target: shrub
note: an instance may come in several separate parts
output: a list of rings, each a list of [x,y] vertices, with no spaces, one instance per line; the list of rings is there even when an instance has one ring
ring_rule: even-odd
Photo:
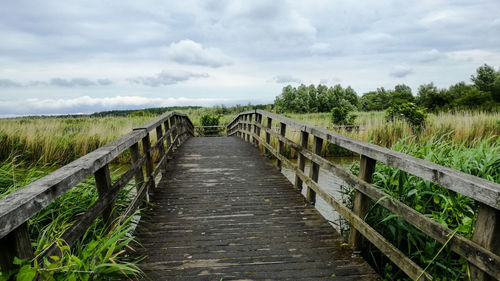
[[[333,124],[338,125],[353,125],[357,115],[350,113],[355,110],[355,107],[348,101],[344,99],[343,99],[339,101],[337,106],[332,108],[331,113],[331,119]]]
[[[426,114],[424,109],[420,107],[413,103],[406,103],[402,104],[395,104],[388,109],[386,113],[386,121],[394,121],[398,119],[402,119],[409,123],[412,128],[416,130],[419,130],[424,127],[427,118],[427,114]]]

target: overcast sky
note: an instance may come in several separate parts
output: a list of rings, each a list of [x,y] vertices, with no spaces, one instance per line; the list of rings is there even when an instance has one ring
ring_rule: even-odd
[[[395,84],[406,83],[415,91],[420,84],[433,82],[441,88],[460,81],[470,82],[470,77],[478,66],[486,63],[497,68],[500,64],[500,17],[498,0],[469,0],[449,1],[429,0],[407,1],[192,1],[112,1],[32,1],[2,1],[0,13],[0,115],[78,113],[86,113],[110,109],[156,107],[160,106],[271,103],[284,85],[318,84],[351,86],[360,94],[380,87],[393,88]]]

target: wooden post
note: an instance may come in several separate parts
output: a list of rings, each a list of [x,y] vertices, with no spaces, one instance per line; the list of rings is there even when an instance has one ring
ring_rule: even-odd
[[[141,157],[140,154],[139,145],[140,144],[136,143],[130,147],[131,163],[133,165],[138,162]],[[139,192],[140,188],[144,182],[143,165],[141,165],[141,166],[135,175],[136,189]]]
[[[29,235],[27,222],[25,222],[18,227],[2,238],[0,240],[0,267],[3,272],[7,272],[9,270],[18,267],[12,263],[15,257],[23,259],[31,259],[34,257],[30,239]]]
[[[177,142],[176,146],[179,147],[180,147],[181,143],[181,135],[183,131],[182,128],[182,124],[179,116],[175,116],[176,122],[176,124],[178,127],[176,131],[177,133]]]
[[[283,155],[284,151],[284,145],[283,141],[279,140],[278,145],[278,153],[281,155]],[[280,134],[284,137],[286,133],[286,124],[284,123],[280,123]],[[277,165],[278,169],[281,171],[282,167],[282,160],[281,162],[278,158]]]
[[[250,143],[254,143],[255,141],[254,136],[253,138],[252,131],[254,126],[253,125],[249,125],[248,127],[249,135],[250,136],[252,137],[248,139],[249,143],[251,138],[252,142]],[[249,123],[252,123],[253,115],[254,114],[249,114]]]
[[[246,134],[247,129],[247,125],[245,122],[243,125],[243,140],[245,140],[246,142],[247,136],[247,132]],[[247,115],[245,115],[247,114],[243,115],[243,121],[246,122],[247,120]]]
[[[360,161],[359,178],[368,183],[372,183],[373,179],[373,173],[375,172],[376,160],[370,158],[362,155]],[[364,220],[368,210],[370,199],[369,197],[358,191],[357,190],[354,201],[353,212],[362,219]],[[349,243],[354,251],[358,252],[362,250],[363,246],[363,242],[364,238],[354,227],[351,227],[350,232],[349,239]]]
[[[270,131],[272,127],[272,118],[268,117],[267,118],[267,127]],[[266,131],[266,137],[265,137],[267,145],[268,144],[270,144],[270,133]],[[266,147],[265,149],[265,154],[268,155],[269,153],[268,149]]]
[[[498,255],[500,255],[500,211],[487,205],[480,203],[479,207],[478,216],[475,224],[475,228],[472,240],[485,248]],[[471,275],[471,280],[486,281],[492,281],[496,279],[469,263]]]
[[[260,127],[262,124],[262,115],[260,114],[256,114],[256,123],[260,126],[255,126],[255,133],[260,137],[256,139],[256,145],[259,146],[261,134],[261,130]]]
[[[166,145],[167,149],[169,148],[172,142],[171,137],[171,132],[170,134],[166,136]],[[167,133],[170,128],[171,128],[169,124],[169,120],[167,120],[169,119],[165,120],[164,125],[165,129],[165,133]],[[165,164],[167,162],[166,160]]]
[[[94,176],[96,184],[98,195],[100,198],[104,197],[111,188],[112,184],[110,175],[109,166],[105,165],[94,173]],[[102,215],[105,226],[110,226],[114,220],[113,209],[114,203],[112,202],[103,210]]]
[[[148,188],[148,190],[146,193],[146,201],[149,202],[149,186],[155,186],[153,175],[154,170],[152,158],[150,151],[151,145],[150,147],[150,142],[149,131],[144,138],[142,140],[143,149],[143,153],[146,157],[145,161],[146,163],[146,173],[147,177],[146,177],[149,184],[147,184]]]
[[[316,163],[313,161],[311,161],[311,165],[309,173],[309,177],[315,182],[318,183],[320,165]],[[323,141],[324,140],[316,136],[314,136],[312,151],[317,155],[321,155],[321,152]],[[316,192],[313,190],[308,186],[306,193],[306,199],[310,204],[314,205],[316,200]]]
[[[165,141],[163,140],[161,140],[161,142],[159,146],[159,161],[165,154],[165,145],[164,147]],[[160,125],[156,127],[156,129],[157,143],[163,136],[163,131],[161,123]],[[166,166],[166,162],[165,160],[161,167],[162,173],[163,174],[164,174]]]
[[[300,140],[300,146],[305,149],[307,149],[309,137],[309,133],[305,132],[306,131],[301,131]],[[299,153],[298,158],[298,168],[302,171],[304,171],[306,159],[302,153]],[[295,187],[298,193],[302,193],[302,188],[303,182],[300,177],[297,174],[295,177]]]

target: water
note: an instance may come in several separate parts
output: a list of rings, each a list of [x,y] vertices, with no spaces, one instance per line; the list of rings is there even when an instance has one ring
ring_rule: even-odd
[[[352,189],[346,182],[329,172],[321,168],[320,167],[318,183],[325,191],[339,201],[343,202],[347,197],[346,193]],[[315,207],[325,219],[327,219],[331,224],[340,234],[346,234],[349,228],[348,224],[329,204],[324,201],[321,197],[317,196]],[[355,162],[359,161],[359,157],[333,157],[327,159],[347,169]],[[282,170],[283,175],[293,184],[295,181],[295,173],[283,165]],[[307,161],[305,167],[305,174],[308,176],[311,164]],[[303,184],[302,193],[305,196],[307,188],[306,184]],[[297,160],[290,160],[295,162]]]

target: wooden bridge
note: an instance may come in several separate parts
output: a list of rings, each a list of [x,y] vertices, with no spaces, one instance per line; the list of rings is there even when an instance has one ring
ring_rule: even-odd
[[[173,112],[167,113],[113,142],[86,155],[0,200],[0,267],[11,269],[13,257],[33,258],[27,220],[89,176],[94,176],[99,198],[61,237],[72,246],[97,217],[102,216],[110,225],[116,216],[113,210],[113,203],[119,191],[133,179],[138,192],[122,216],[127,217],[135,213],[139,205],[146,209],[135,232],[140,243],[136,255],[145,257],[139,265],[153,280],[374,280],[381,279],[362,259],[353,257],[352,253],[363,249],[363,244],[369,242],[374,245],[413,280],[430,280],[434,279],[364,221],[369,202],[373,200],[399,216],[440,243],[447,243],[451,249],[469,262],[471,270],[471,280],[500,280],[500,185],[495,183],[374,145],[355,140],[327,130],[307,125],[263,110],[257,110],[239,114],[227,127],[227,137],[194,138],[194,128],[187,116]],[[459,235],[384,193],[370,183],[377,162],[387,164],[476,200],[480,206],[472,241]],[[342,179],[357,190],[352,210],[341,203],[317,183],[320,168]],[[361,156],[359,177],[355,176],[320,156],[324,142],[334,143]],[[349,243],[344,243],[339,235],[313,206],[318,195],[351,224]],[[109,163],[126,151],[130,156],[130,169],[112,183],[109,170]],[[286,146],[299,152],[298,164],[294,164],[282,154]],[[283,165],[295,172],[295,180],[292,185],[279,171]],[[300,131],[300,143],[294,143],[287,135],[287,129]],[[277,158],[277,170],[262,153]],[[54,247],[49,247],[42,255],[58,254]],[[303,171],[307,159],[312,163],[308,175]],[[152,144],[150,134],[155,131],[156,141]],[[304,187],[307,191],[304,199],[300,192]],[[277,132],[272,129],[276,124],[281,129]]]

